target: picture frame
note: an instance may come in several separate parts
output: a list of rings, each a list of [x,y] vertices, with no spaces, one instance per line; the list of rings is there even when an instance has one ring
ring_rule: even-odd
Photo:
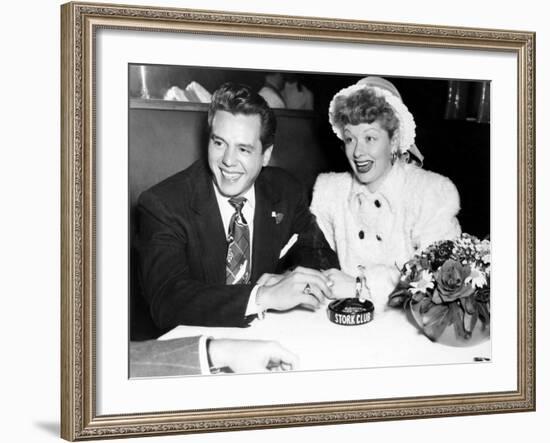
[[[535,410],[535,37],[532,32],[495,30],[298,17],[99,4],[72,2],[61,7],[62,29],[62,112],[61,119],[62,161],[61,192],[62,208],[61,381],[61,436],[70,441],[99,438],[222,431],[276,427],[347,423],[386,420],[529,411]],[[455,50],[480,51],[489,54],[509,54],[515,57],[517,80],[517,246],[517,295],[517,333],[515,389],[445,395],[398,396],[389,398],[315,400],[283,404],[230,407],[206,407],[175,411],[169,407],[164,410],[136,413],[132,410],[103,414],[98,413],[99,391],[97,363],[98,337],[98,273],[97,251],[103,247],[97,227],[97,212],[105,212],[97,198],[96,190],[105,176],[105,171],[98,170],[98,153],[97,102],[100,97],[96,62],[98,54],[97,32],[108,29],[121,33],[168,33],[191,36],[215,36],[222,39],[253,38],[268,41],[276,39],[288,43],[305,41],[335,45],[354,44],[360,46],[378,45],[384,48],[422,48],[428,51]]]

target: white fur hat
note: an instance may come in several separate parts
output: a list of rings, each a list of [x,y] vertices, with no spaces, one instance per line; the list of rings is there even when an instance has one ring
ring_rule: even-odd
[[[422,163],[423,157],[415,145],[416,125],[413,116],[403,102],[399,92],[393,84],[384,78],[373,76],[369,76],[360,80],[355,84],[339,91],[333,98],[329,106],[329,120],[333,130],[337,137],[343,140],[342,128],[337,125],[334,119],[334,112],[337,97],[344,97],[352,94],[359,90],[366,89],[372,89],[378,97],[383,97],[386,101],[393,109],[399,124],[398,130],[399,138],[398,149],[401,154],[409,152],[418,158]]]

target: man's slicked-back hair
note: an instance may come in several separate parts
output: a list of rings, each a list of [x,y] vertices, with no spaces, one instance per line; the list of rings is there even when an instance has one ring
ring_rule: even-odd
[[[228,82],[219,87],[213,94],[208,113],[208,126],[211,133],[212,127],[212,123],[214,116],[217,111],[225,111],[235,115],[239,114],[248,115],[259,115],[261,122],[260,140],[262,144],[262,151],[273,145],[276,131],[276,118],[274,113],[262,96],[261,96],[246,85]]]

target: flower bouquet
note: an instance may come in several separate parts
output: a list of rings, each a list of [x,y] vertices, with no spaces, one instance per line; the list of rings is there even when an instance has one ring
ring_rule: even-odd
[[[390,294],[388,304],[393,307],[402,307],[411,314],[414,320],[423,333],[433,341],[442,341],[444,335],[452,337],[451,344],[458,345],[473,344],[472,335],[477,331],[476,336],[488,337],[490,329],[490,241],[480,239],[468,234],[463,234],[457,239],[436,242],[414,257],[403,266],[399,282],[394,291]]]

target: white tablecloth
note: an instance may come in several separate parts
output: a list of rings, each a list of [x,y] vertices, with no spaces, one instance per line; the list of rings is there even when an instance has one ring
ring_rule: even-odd
[[[264,320],[254,320],[248,328],[223,328],[180,326],[165,334],[161,339],[168,339],[188,336],[205,335],[217,338],[234,338],[276,340],[299,356],[300,360],[299,370],[341,369],[414,365],[473,363],[476,357],[491,359],[491,345],[489,339],[473,346],[463,347],[448,346],[430,341],[407,318],[402,310],[390,308],[377,312],[371,322],[361,326],[343,326],[334,324],[329,321],[325,306],[314,312],[298,309],[285,313],[268,312]]]

